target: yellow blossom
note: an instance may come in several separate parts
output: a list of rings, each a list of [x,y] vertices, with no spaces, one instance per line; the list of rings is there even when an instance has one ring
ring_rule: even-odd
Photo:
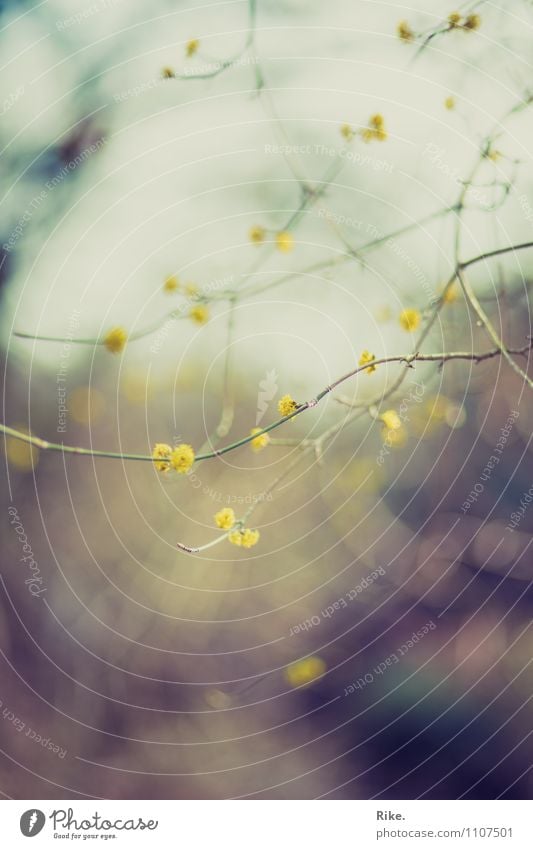
[[[234,545],[238,546],[242,546],[242,535],[240,530],[236,530],[230,532],[227,537],[229,542]]]
[[[354,132],[350,125],[345,123],[341,126],[340,131],[341,135],[348,141],[353,140]]]
[[[383,412],[380,416],[380,418],[383,422],[385,426],[388,430],[396,430],[401,428],[401,420],[398,414],[395,410],[391,409]]]
[[[162,70],[161,74],[164,79],[170,79],[175,77],[175,73],[173,69],[169,66],[165,66]]]
[[[234,545],[249,548],[254,546],[259,541],[259,530],[244,529],[232,531],[228,534],[228,541]]]
[[[163,443],[156,443],[153,448],[152,457],[156,462],[154,463],[155,467],[158,471],[165,472],[169,470],[170,466],[170,456],[172,452],[172,449],[170,445]]]
[[[294,243],[294,239],[291,233],[287,231],[281,231],[276,234],[276,245],[279,251],[286,253],[289,252],[293,249]]]
[[[249,232],[249,237],[251,242],[255,244],[259,244],[263,242],[265,238],[265,229],[258,225],[252,227]]]
[[[361,355],[359,359],[358,365],[363,366],[375,360],[375,355],[366,350],[364,350]],[[371,365],[365,369],[366,374],[370,374],[375,371],[377,367],[375,365]]]
[[[400,313],[399,320],[402,327],[407,331],[415,331],[421,322],[421,316],[418,310],[411,308],[407,308]]]
[[[481,17],[477,14],[472,14],[467,16],[463,25],[465,29],[470,30],[475,30],[479,28],[481,24]]]
[[[190,297],[194,297],[198,295],[199,290],[197,285],[193,283],[187,283],[184,288],[184,291],[186,295]]]
[[[373,115],[369,118],[368,125],[369,126],[362,131],[362,136],[364,141],[368,142],[372,140],[385,141],[387,138],[387,133],[385,129],[384,120],[383,116],[378,113]]]
[[[112,353],[121,353],[125,347],[127,340],[127,333],[124,328],[118,326],[109,330],[105,336],[103,342],[108,351]]]
[[[493,150],[489,150],[487,154],[487,158],[494,162],[497,162],[502,156],[502,152],[496,149],[491,149]]]
[[[164,283],[163,288],[165,292],[170,293],[177,291],[180,288],[178,278],[174,275],[168,275],[165,279]]]
[[[205,324],[209,319],[209,312],[207,307],[203,305],[199,305],[191,308],[189,316],[192,320],[201,325]]]
[[[403,426],[399,415],[393,408],[384,412],[379,416],[384,425],[381,434],[383,442],[390,446],[401,447],[407,440],[407,431]]]
[[[446,97],[444,101],[444,105],[447,110],[453,110],[455,107],[455,101],[454,97],[450,95],[450,96]]]
[[[242,530],[242,546],[246,548],[250,548],[256,545],[258,541],[260,536],[259,531],[255,530],[247,529]]]
[[[404,19],[398,23],[397,28],[397,34],[400,39],[404,41],[409,42],[413,40],[414,34],[411,28],[408,23]]]
[[[194,462],[195,456],[194,452],[191,446],[187,444],[180,444],[171,451],[170,461],[172,468],[181,474],[185,474],[190,469]]]
[[[287,416],[294,412],[297,408],[297,404],[288,393],[279,400],[278,405],[278,409],[279,413],[283,416]]]
[[[258,433],[262,434],[254,437],[251,441],[251,446],[254,451],[260,451],[268,445],[270,441],[270,437],[268,433],[261,433],[261,428],[255,426],[250,432],[250,436]]]
[[[449,14],[448,18],[448,22],[451,28],[454,28],[458,26],[461,20],[462,15],[458,12],[453,12]]]
[[[198,50],[200,43],[198,39],[192,39],[187,42],[185,51],[188,58],[192,57]]]
[[[231,529],[234,525],[236,520],[235,514],[232,508],[223,508],[214,515],[214,519],[215,523],[218,527],[222,529],[227,530]]]
[[[327,668],[325,661],[321,658],[317,656],[310,656],[290,664],[285,670],[285,677],[291,687],[297,687],[304,686],[311,683],[325,673]]]

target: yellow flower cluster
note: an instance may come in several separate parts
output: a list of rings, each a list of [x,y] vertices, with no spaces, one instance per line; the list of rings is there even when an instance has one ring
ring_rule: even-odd
[[[165,472],[172,468],[180,474],[185,474],[192,467],[195,457],[194,451],[190,445],[186,444],[180,444],[173,449],[168,444],[162,443],[156,443],[153,448],[152,455],[155,467],[158,471]]]
[[[340,131],[341,135],[348,141],[352,140],[354,136],[354,132],[351,126],[345,123],[341,126]]]
[[[382,440],[390,446],[402,446],[407,440],[407,431],[402,425],[401,419],[396,411],[392,409],[383,412],[380,417],[384,425],[382,429]]]
[[[178,279],[175,275],[170,275],[165,278],[163,289],[166,293],[172,293],[180,290],[180,285]]]
[[[419,311],[413,308],[406,308],[400,313],[399,320],[401,327],[407,331],[411,332],[417,329],[421,321],[421,315]]]
[[[368,363],[372,363],[375,359],[375,355],[366,350],[364,350],[361,355],[358,362],[358,366],[363,366]],[[375,365],[371,365],[365,369],[366,374],[370,374],[375,371],[377,367]]]
[[[455,101],[454,97],[450,95],[450,96],[446,97],[444,101],[444,105],[447,110],[453,110],[455,107]]]
[[[256,545],[260,536],[259,531],[249,529],[233,530],[228,535],[228,539],[230,543],[237,546],[241,546],[245,548],[250,548]]]
[[[170,458],[171,467],[180,474],[185,474],[193,465],[195,457],[194,451],[191,445],[182,443],[175,447],[172,451]]]
[[[467,15],[463,22],[462,19],[462,15],[458,12],[452,12],[448,17],[448,23],[451,29],[461,28],[472,31],[478,29],[481,24],[481,17],[477,14],[473,14]]]
[[[154,463],[155,467],[158,471],[165,472],[169,470],[170,466],[170,456],[172,452],[172,449],[170,445],[163,443],[156,443],[153,448],[152,457],[156,462]]]
[[[414,34],[411,28],[408,23],[404,19],[398,23],[397,28],[397,34],[400,39],[406,42],[411,42],[414,38]]]
[[[387,139],[387,132],[385,129],[384,119],[382,115],[378,113],[373,115],[369,118],[368,125],[369,126],[362,131],[362,137],[365,142],[369,142],[373,140],[384,141]]]
[[[198,39],[190,39],[186,45],[185,51],[188,58],[192,57],[198,50],[200,43]]]
[[[255,244],[259,244],[263,242],[265,238],[265,229],[258,225],[251,228],[249,232],[249,237],[251,242]]]
[[[388,430],[398,430],[401,426],[401,421],[399,416],[395,410],[391,409],[386,411],[382,413],[380,417],[383,422],[385,426]]]
[[[292,235],[289,231],[281,231],[276,234],[276,245],[279,250],[284,253],[288,253],[293,249],[294,243],[294,239]]]
[[[123,327],[118,326],[109,330],[104,337],[103,342],[108,351],[112,353],[119,353],[123,351],[126,345],[127,339],[127,333]]]
[[[189,317],[196,323],[202,325],[206,323],[209,319],[209,313],[208,308],[204,305],[196,305],[198,306],[193,306],[189,312]]]
[[[278,405],[278,409],[279,413],[283,416],[289,416],[297,409],[298,405],[290,395],[286,394],[279,400]]]
[[[259,432],[260,436],[255,436],[251,441],[251,446],[253,450],[257,452],[260,451],[268,445],[270,441],[270,437],[268,433],[261,433],[261,428],[255,427],[250,431],[250,435],[253,435]]]
[[[224,530],[229,530],[234,526],[236,519],[235,514],[232,508],[223,508],[214,515],[214,519],[216,526]]]

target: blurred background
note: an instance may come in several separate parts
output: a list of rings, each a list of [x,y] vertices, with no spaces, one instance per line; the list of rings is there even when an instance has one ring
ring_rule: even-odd
[[[433,321],[422,351],[489,352],[494,346],[457,285],[438,301],[457,261],[533,239],[531,2],[471,3],[458,7],[463,24],[450,28],[446,4],[336,0],[329,4],[232,0],[206,3],[63,0],[39,2],[0,3],[1,326],[4,424],[52,442],[122,453],[150,454],[155,442],[218,448],[278,419],[277,401],[287,393],[301,403],[356,366],[364,349],[381,358],[415,352],[423,326]],[[149,462],[70,455],[2,438],[5,525],[0,588],[0,791],[7,798],[528,798],[531,794],[531,618],[532,538],[531,389],[499,356],[489,360],[385,365],[347,381],[317,406],[271,433],[271,443],[256,453],[249,445],[194,465],[188,476],[160,472]],[[471,265],[466,274],[487,314],[509,348],[527,347],[531,332],[529,286],[533,271],[533,248]],[[205,546],[219,535],[213,515],[228,506],[261,536],[250,550],[223,541],[194,555],[177,548]],[[129,342],[114,354],[101,343],[111,327],[125,328]],[[383,116],[386,138],[362,136],[374,115]]]

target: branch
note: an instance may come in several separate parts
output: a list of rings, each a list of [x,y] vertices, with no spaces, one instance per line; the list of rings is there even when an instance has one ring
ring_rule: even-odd
[[[385,357],[373,360],[371,364],[376,366],[391,363],[403,363],[411,369],[414,362],[437,362],[444,363],[451,360],[468,360],[478,363],[497,356],[506,354],[525,355],[531,350],[533,343],[531,339],[528,344],[518,349],[508,349],[501,343],[494,349],[484,352],[447,352],[423,354],[419,352]],[[328,394],[344,382],[368,369],[369,363],[351,370],[323,389],[313,398],[298,405],[292,413],[278,419],[252,435],[248,435],[219,449],[197,454],[195,461],[210,459],[223,455],[250,442],[254,439],[277,428],[307,410],[315,407]],[[33,445],[41,449],[73,454],[112,459],[152,462],[160,462],[160,458],[154,458],[149,455],[104,451],[50,442],[39,437],[19,431],[0,423],[0,432],[5,435]],[[526,380],[533,386],[526,374]]]

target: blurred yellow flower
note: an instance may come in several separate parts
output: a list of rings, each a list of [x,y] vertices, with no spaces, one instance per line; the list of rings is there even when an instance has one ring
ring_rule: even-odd
[[[9,464],[14,467],[19,471],[24,472],[30,471],[39,463],[39,450],[36,446],[13,437],[6,437],[6,453]],[[30,431],[25,425],[15,423],[12,428],[25,434],[30,435]]]
[[[213,688],[205,691],[204,697],[207,704],[212,708],[216,710],[224,710],[230,707],[232,703],[231,696],[223,691],[215,688]]]
[[[127,333],[123,327],[117,326],[108,331],[103,340],[105,347],[112,353],[119,353],[123,351],[126,345],[127,339]]]
[[[352,140],[354,135],[354,131],[349,124],[346,123],[341,126],[340,131],[341,135],[348,141]]]
[[[394,429],[383,428],[382,433],[382,439],[388,446],[395,447],[402,447],[407,441],[408,436],[406,428],[402,426],[400,428]]]
[[[163,443],[156,443],[153,449],[152,456],[155,461],[154,466],[158,471],[165,472],[169,470],[170,466],[170,456],[172,452],[172,449],[170,445]]]
[[[149,380],[149,375],[145,372],[141,370],[130,369],[121,374],[120,390],[129,403],[136,404],[146,404],[149,398],[154,395],[155,380]]]
[[[292,235],[289,231],[281,231],[276,234],[276,245],[279,251],[286,253],[289,252],[293,249],[294,243],[294,239]]]
[[[369,118],[368,125],[362,132],[363,141],[368,142],[372,140],[385,141],[388,135],[385,129],[384,120],[383,116],[378,113],[373,115]]]
[[[311,683],[324,674],[327,668],[325,661],[318,656],[310,656],[290,664],[284,671],[285,677],[291,687],[297,688]]]
[[[460,288],[456,283],[452,283],[451,285],[444,289],[442,295],[442,299],[444,303],[449,304],[454,303],[459,297],[460,292]]]
[[[192,446],[185,444],[180,444],[172,450],[170,460],[172,468],[181,474],[185,474],[192,466],[194,462],[195,456]]]
[[[475,30],[479,28],[481,24],[481,17],[477,14],[472,14],[467,16],[463,25],[465,29],[471,30]]]
[[[214,515],[214,519],[215,523],[218,527],[222,529],[227,530],[231,529],[235,523],[236,518],[234,512],[232,508],[223,508]]]
[[[418,310],[411,308],[407,308],[400,312],[399,321],[404,330],[412,332],[417,329],[421,321],[421,315]]]
[[[165,66],[162,70],[161,74],[164,79],[170,79],[175,77],[175,73],[173,69],[169,66]]]
[[[455,99],[454,97],[450,95],[445,98],[444,103],[445,108],[449,110],[453,110],[455,107]]]
[[[458,26],[461,20],[462,15],[458,12],[453,12],[449,14],[448,18],[448,22],[452,28],[454,28]]]
[[[375,355],[366,350],[364,350],[361,355],[358,362],[358,366],[363,366],[375,360]],[[370,374],[376,370],[377,366],[371,365],[365,369],[365,373]]]
[[[179,290],[180,287],[178,279],[175,275],[170,275],[166,277],[163,287],[164,291],[168,293],[172,293]]]
[[[401,428],[401,420],[398,414],[395,410],[391,409],[382,413],[380,417],[387,429],[391,430],[395,430]]]
[[[106,405],[104,396],[99,390],[86,386],[81,386],[76,388],[68,395],[67,402],[68,411],[71,419],[80,424],[87,425],[94,424],[102,417]]]
[[[375,310],[374,314],[378,322],[382,323],[386,322],[390,320],[392,316],[392,311],[390,306],[385,304],[380,306]]]
[[[278,409],[279,413],[283,416],[287,416],[294,412],[297,408],[297,404],[288,393],[279,400],[278,405]]]
[[[195,38],[188,41],[186,45],[185,51],[188,58],[192,57],[198,50],[200,44],[199,40]]]
[[[201,325],[205,324],[209,319],[209,312],[207,307],[203,305],[199,305],[191,308],[189,313],[189,317],[195,322]]]
[[[414,33],[408,23],[404,19],[398,23],[396,30],[398,37],[402,40],[408,42],[412,41],[414,37]]]
[[[270,438],[268,433],[264,433],[251,440],[251,446],[254,451],[259,451],[266,447],[270,443]],[[261,428],[255,427],[250,432],[250,436],[261,432]]]
[[[263,242],[265,238],[265,229],[259,225],[251,228],[249,232],[249,237],[251,242],[255,244],[259,244]]]

